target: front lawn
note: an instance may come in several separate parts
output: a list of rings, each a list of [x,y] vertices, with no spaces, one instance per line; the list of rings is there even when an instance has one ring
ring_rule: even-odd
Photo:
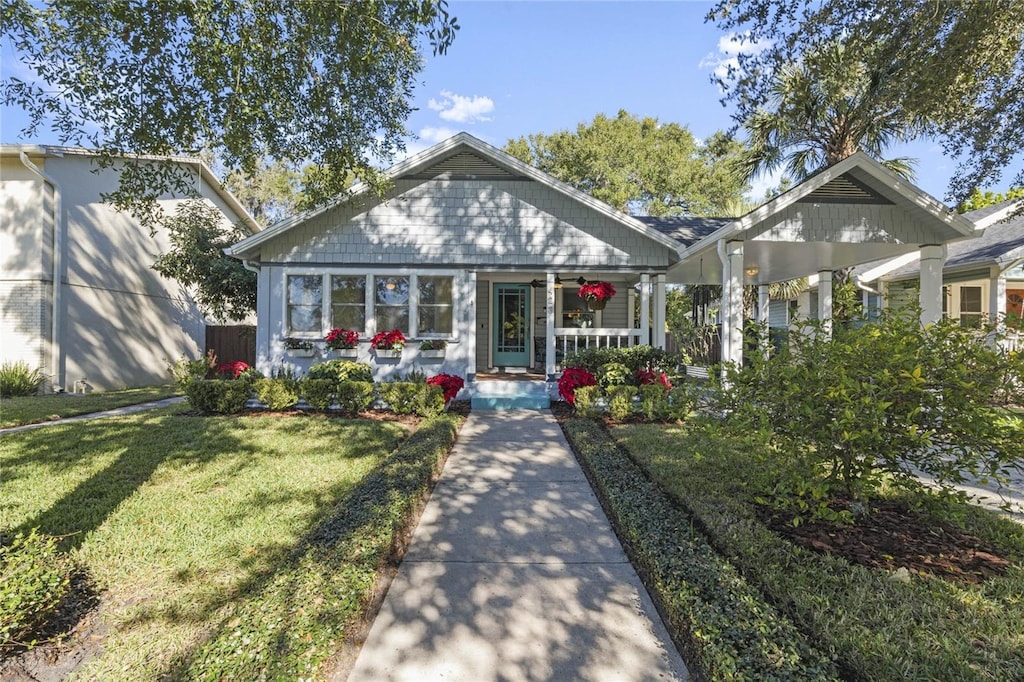
[[[83,394],[66,393],[7,398],[0,399],[0,428],[51,421],[56,419],[105,410],[172,397],[179,393],[174,386],[154,386],[121,390]]]
[[[0,444],[0,533],[39,527],[42,533],[65,536],[61,544],[85,569],[101,595],[102,651],[78,673],[86,679],[214,679],[229,675],[239,679],[293,679],[309,677],[322,667],[362,616],[377,576],[391,552],[392,545],[453,440],[458,420],[447,415],[423,421],[414,434],[397,422],[302,416],[192,417],[182,405],[128,417],[61,425],[5,436]]]
[[[918,572],[858,565],[836,555],[799,547],[764,525],[764,510],[754,503],[759,491],[754,481],[763,474],[764,461],[755,459],[747,449],[709,421],[704,427],[640,425],[616,426],[610,432],[656,485],[668,493],[706,535],[713,546],[818,648],[831,654],[844,678],[862,680],[1003,680],[1024,678],[1024,528],[994,513],[965,505],[933,502],[923,509],[930,524],[949,524],[977,538],[979,547],[988,548],[1012,563],[1005,572],[976,583],[977,576],[966,575],[950,580]],[[944,557],[918,557],[921,563],[942,564]],[[876,564],[884,565],[894,557],[878,556]]]

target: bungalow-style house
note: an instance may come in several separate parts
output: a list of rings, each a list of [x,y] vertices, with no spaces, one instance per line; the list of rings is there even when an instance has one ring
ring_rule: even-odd
[[[499,370],[539,370],[548,382],[556,376],[561,355],[586,345],[664,344],[665,287],[669,283],[725,283],[723,360],[742,358],[742,284],[762,284],[763,311],[768,309],[767,283],[914,252],[923,254],[929,267],[921,277],[923,308],[933,317],[941,314],[939,273],[945,243],[974,234],[972,224],[861,153],[825,170],[745,216],[734,219],[635,218],[618,211],[463,132],[389,169],[393,189],[382,199],[360,186],[336,203],[276,225],[239,242],[227,251],[259,272],[257,365],[264,373],[286,363],[302,369],[315,360],[288,348],[298,339],[315,343],[317,357],[329,354],[321,342],[327,331],[340,326],[360,333],[358,359],[372,363],[379,378],[416,370],[458,374],[472,381]],[[370,350],[370,339],[378,332],[397,329],[410,339],[403,353],[393,358]],[[612,283],[617,294],[603,304],[589,304],[578,295],[581,284]],[[443,359],[419,350],[422,341],[447,341]],[[830,295],[820,297],[823,317],[830,317]]]
[[[152,235],[134,219],[102,202],[101,195],[117,188],[118,176],[114,169],[98,169],[95,152],[72,148],[26,145],[0,145],[0,362],[23,362],[44,372],[49,390],[103,390],[168,383],[167,363],[183,354],[196,358],[204,353],[206,320],[186,290],[150,269],[156,255],[170,247],[165,234]],[[199,194],[222,213],[225,223],[240,223],[253,233],[260,227],[198,158],[153,158],[134,161],[180,164],[189,171]],[[177,199],[161,199],[164,209],[173,211]]]
[[[964,214],[976,227],[980,234],[976,238],[950,244],[942,275],[943,287],[942,310],[944,316],[958,319],[962,324],[970,326],[985,320],[1000,322],[1008,318],[1019,323],[1024,317],[1024,215],[1021,202],[1013,200]],[[899,304],[915,294],[916,282],[920,268],[916,259],[904,257],[863,266],[856,271],[857,280],[865,289],[884,293],[887,305]]]

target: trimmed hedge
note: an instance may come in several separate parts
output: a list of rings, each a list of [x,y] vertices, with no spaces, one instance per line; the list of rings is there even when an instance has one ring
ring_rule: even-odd
[[[199,412],[206,413],[234,414],[244,410],[248,401],[252,394],[252,386],[248,381],[238,380],[203,379],[191,381],[185,388],[186,397],[190,405]]]
[[[369,409],[375,398],[375,386],[372,382],[358,381],[342,381],[337,386],[336,403],[343,414],[354,414]]]
[[[358,381],[373,382],[372,368],[369,364],[348,360],[337,359],[314,363],[305,376],[310,379],[330,379],[337,383],[344,381]]]
[[[308,376],[301,381],[301,390],[307,404],[314,409],[322,411],[326,411],[334,401],[338,383],[334,378],[317,378],[312,376]]]
[[[288,379],[273,379],[261,378],[255,380],[253,387],[260,403],[265,405],[272,410],[282,410],[292,407],[298,402],[299,398],[296,382]]]
[[[753,586],[747,583],[734,566],[716,552],[695,526],[694,519],[672,502],[671,498],[648,481],[640,468],[623,453],[598,423],[583,419],[569,419],[562,427],[589,475],[634,562],[643,574],[688,662],[705,680],[839,680],[839,674],[833,659],[819,650],[783,615],[770,605]]]
[[[395,414],[415,414],[426,417],[433,416],[441,413],[444,409],[444,396],[443,391],[440,387],[418,382],[392,382],[379,385],[379,390],[381,398]]]
[[[323,666],[336,651],[341,641],[355,633],[373,594],[375,577],[393,557],[393,548],[429,489],[455,439],[461,418],[446,414],[425,421],[377,470],[367,476],[352,493],[339,501],[333,514],[309,535],[282,568],[262,585],[252,587],[260,593],[243,608],[226,614],[223,623],[181,669],[174,671],[174,679],[240,680],[321,678]]]

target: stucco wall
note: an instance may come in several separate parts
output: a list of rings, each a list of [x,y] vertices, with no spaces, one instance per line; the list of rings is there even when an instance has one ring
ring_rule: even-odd
[[[665,246],[626,228],[614,220],[539,183],[519,180],[486,181],[436,179],[427,181],[399,180],[389,200],[333,209],[285,233],[262,247],[262,262],[351,265],[422,264],[472,268],[491,265],[511,268],[668,267],[668,251]]]

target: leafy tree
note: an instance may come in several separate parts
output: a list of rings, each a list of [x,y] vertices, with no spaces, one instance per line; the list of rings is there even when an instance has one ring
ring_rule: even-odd
[[[1001,203],[1008,200],[1024,198],[1024,187],[1010,188],[1006,193],[998,193],[991,191],[987,191],[983,192],[977,188],[973,190],[965,201],[958,205],[956,209],[958,213],[965,213]]]
[[[864,151],[876,158],[882,158],[886,148],[894,142],[911,139],[922,130],[922,123],[891,104],[893,99],[888,80],[878,73],[869,71],[865,53],[848,49],[843,43],[830,43],[805,54],[800,60],[783,66],[774,73],[766,106],[755,109],[742,124],[748,135],[749,148],[744,155],[743,169],[749,177],[770,173],[784,166],[788,175],[800,180],[821,168],[835,164],[858,151]],[[893,171],[909,179],[913,176],[911,159],[898,158],[882,161]]]
[[[280,161],[259,168],[253,173],[247,174],[240,170],[233,170],[225,176],[224,185],[245,207],[258,222],[265,225],[271,225],[295,213],[301,190],[299,176],[297,172]]]
[[[246,270],[240,261],[227,257],[222,251],[246,235],[238,226],[224,226],[221,213],[210,204],[198,199],[191,199],[180,203],[174,215],[165,221],[172,247],[168,252],[157,257],[152,268],[162,275],[176,280],[183,286],[191,290],[198,306],[210,317],[221,320],[241,320],[255,309],[257,286],[255,273]]]
[[[720,132],[701,143],[696,140],[688,129],[675,123],[660,123],[656,118],[641,118],[620,110],[614,119],[599,113],[590,124],[578,124],[576,131],[560,131],[549,135],[541,133],[510,140],[505,147],[506,152],[583,191],[625,212],[650,215],[722,215],[730,201],[741,199],[746,186],[733,170],[741,147]]]
[[[995,185],[1020,150],[1019,131],[1024,128],[1024,17],[1019,0],[945,0],[936,3],[917,0],[889,0],[882,8],[876,0],[719,0],[707,18],[754,48],[739,56],[738,67],[717,81],[726,90],[723,102],[735,105],[735,120],[742,123],[772,99],[773,76],[812,52],[820,45],[841,41],[847,49],[862,56],[866,71],[886,84],[886,101],[910,120],[922,120],[928,133],[940,136],[945,152],[962,160],[947,192],[950,203],[963,202],[974,188]],[[1014,185],[1024,184],[1024,168],[1018,168]]]

